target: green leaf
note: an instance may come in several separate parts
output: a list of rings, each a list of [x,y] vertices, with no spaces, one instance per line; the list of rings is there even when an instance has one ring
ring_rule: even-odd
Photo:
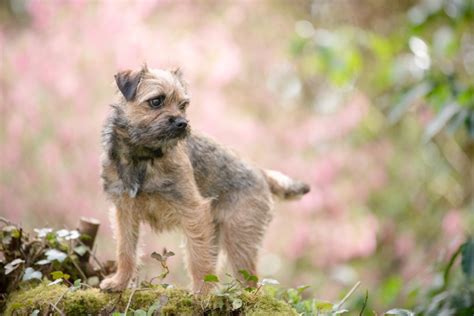
[[[248,279],[247,280],[247,281],[258,282],[258,277],[254,275],[250,275]]]
[[[239,273],[243,276],[245,280],[248,280],[251,275],[247,270],[239,270]]]
[[[63,278],[64,274],[62,271],[54,271],[50,273],[52,277],[53,280],[57,280],[58,279]]]
[[[162,306],[166,305],[169,299],[168,296],[164,295],[161,295],[159,299],[160,300],[155,301],[155,303],[148,309],[147,316],[153,316],[154,314],[158,314],[157,311],[159,312]]]
[[[462,270],[466,276],[466,277],[470,279],[474,278],[474,240],[470,237],[461,247],[461,255],[462,253],[461,262]]]
[[[75,253],[76,253],[80,256],[82,256],[87,253],[88,249],[89,248],[84,245],[80,245],[78,246],[73,249]]]
[[[52,233],[53,229],[49,228],[43,228],[39,229],[35,228],[34,230],[37,234],[37,235],[39,238],[43,238],[47,236],[47,234]]]
[[[205,282],[219,282],[219,278],[215,275],[211,274],[209,274],[205,276],[204,279]]]
[[[400,276],[394,275],[393,276],[387,277],[382,284],[380,290],[380,300],[381,300],[383,304],[387,305],[392,303],[396,298],[399,294],[401,290],[403,285],[403,281]]]
[[[242,301],[242,300],[237,298],[232,301],[232,310],[236,310],[242,307],[243,302]]]
[[[161,262],[163,261],[163,259],[162,255],[156,252],[153,252],[151,255],[151,257]]]
[[[26,281],[34,279],[41,280],[42,276],[43,276],[41,272],[39,271],[37,271],[30,267],[27,267],[25,271],[23,276],[22,281]]]
[[[411,311],[406,309],[392,309],[384,313],[384,315],[391,315],[408,316],[413,316],[415,315],[414,312]]]
[[[428,83],[424,82],[409,90],[403,95],[400,100],[392,109],[388,115],[388,119],[392,124],[398,122],[405,113],[414,102],[428,94],[433,87]]]
[[[63,252],[56,249],[50,249],[46,251],[45,254],[47,256],[47,260],[51,261],[56,260],[60,262],[62,262],[67,258],[67,254]]]
[[[25,262],[24,260],[20,259],[16,259],[5,265],[5,275],[7,275],[11,273],[13,271],[17,269],[20,265],[21,264]]]
[[[262,285],[278,285],[280,284],[279,281],[275,280],[276,279],[264,278],[266,279],[261,279],[263,280],[259,283]],[[301,287],[298,287],[298,294],[300,294],[303,292],[301,291],[300,290]]]
[[[332,303],[324,301],[318,301],[317,303],[316,301],[315,307],[316,307],[318,312],[327,313],[331,312],[333,310],[333,306],[334,306]]]
[[[15,230],[14,228],[11,232],[11,236],[14,238],[20,238],[20,232],[19,230],[15,228]]]
[[[163,255],[163,256],[167,258],[175,255],[175,253],[171,251],[165,251]]]
[[[147,312],[141,309],[137,309],[139,310],[135,310],[133,315],[136,316],[147,316]]]
[[[40,265],[43,265],[51,263],[50,261],[46,259],[43,259],[38,261],[34,264]]]
[[[95,276],[94,276],[87,278],[87,284],[93,287],[98,287],[98,286],[100,282],[99,277]]]
[[[455,114],[457,114],[461,109],[457,103],[450,103],[443,106],[442,110],[438,114],[428,125],[423,136],[424,141],[426,142],[430,140],[438,133],[442,130]]]
[[[80,288],[81,284],[81,279],[77,279],[74,281],[74,285],[72,285],[76,288]]]
[[[298,287],[297,286],[297,290],[300,295],[307,289],[311,287],[308,285],[303,285]],[[263,280],[262,281],[263,283]]]

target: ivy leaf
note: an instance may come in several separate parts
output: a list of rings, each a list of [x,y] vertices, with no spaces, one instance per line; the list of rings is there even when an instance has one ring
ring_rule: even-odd
[[[332,303],[324,301],[318,301],[320,302],[316,302],[315,306],[316,306],[318,312],[327,313],[331,312],[332,311],[334,306]]]
[[[163,261],[163,257],[161,256],[162,255],[156,252],[153,252],[151,255],[151,257],[161,262]]]
[[[51,263],[50,261],[46,259],[43,259],[38,261],[34,264],[40,265],[43,265]]]
[[[251,275],[247,270],[239,270],[239,273],[243,276],[245,280],[248,280]]]
[[[30,267],[27,267],[23,276],[22,281],[26,281],[30,280],[35,279],[41,280],[42,276],[42,273],[39,271],[37,271]]]
[[[302,295],[301,294],[307,289],[310,288],[310,285],[304,285],[297,287],[298,294]],[[263,283],[263,280],[262,281]]]
[[[16,259],[5,265],[5,275],[7,275],[11,273],[13,271],[17,269],[20,265],[21,264],[25,262],[23,259]]]
[[[215,275],[211,274],[209,274],[205,276],[204,279],[205,282],[219,282],[219,278]]]
[[[467,278],[472,279],[470,278],[474,278],[474,240],[470,237],[461,247],[461,255],[462,253],[461,263],[462,269]]]
[[[80,256],[82,256],[87,253],[88,249],[89,248],[83,245],[80,245],[78,246],[73,249],[75,253],[76,253]]]
[[[76,288],[76,289],[80,288],[81,284],[81,279],[76,279],[74,282],[74,286],[73,284],[74,288]]]
[[[42,238],[46,237],[47,235],[53,231],[53,229],[51,228],[42,228],[40,229],[36,228],[33,230],[37,233],[37,237]]]
[[[75,230],[71,230],[73,231],[70,231],[68,235],[64,238],[67,240],[74,240],[79,238],[80,236],[80,235],[79,231]]]
[[[99,278],[96,276],[92,276],[87,279],[87,284],[93,287],[98,287],[98,286],[100,282]]]
[[[171,251],[167,251],[165,248],[165,252],[164,250],[163,256],[167,258],[175,255],[175,253]]]
[[[384,315],[390,315],[407,316],[412,316],[416,315],[411,311],[406,309],[392,309],[384,313]]]
[[[456,114],[462,110],[457,103],[451,103],[443,106],[443,107],[434,120],[431,121],[426,128],[425,132],[423,136],[424,141],[426,142],[432,139],[435,135],[441,131],[451,119]]]
[[[54,281],[49,283],[48,286],[56,285],[62,282],[64,280],[60,278],[61,279],[58,279]]]
[[[168,296],[164,295],[161,295],[159,299],[148,309],[147,316],[151,316],[158,315],[162,306],[166,305],[169,299]]]
[[[60,262],[62,262],[67,258],[67,254],[63,252],[56,249],[50,249],[45,252],[45,253],[47,257],[47,260],[51,261],[56,260]]]
[[[64,273],[61,271],[55,271],[50,273],[52,277],[53,280],[56,280],[61,278],[68,279],[69,279],[70,276],[69,275]]]
[[[57,237],[62,238],[64,238],[69,235],[70,232],[68,231],[70,230],[62,229],[57,231],[56,232]]]
[[[139,310],[135,310],[133,315],[136,316],[147,316],[147,312],[141,309],[137,309]]]
[[[266,278],[265,279],[261,279],[263,280],[259,283],[264,286],[267,285],[278,285],[280,284],[278,280]],[[304,290],[305,289],[309,287],[308,285],[301,290],[301,287],[298,288],[298,293],[301,294]]]
[[[12,238],[20,238],[20,232],[19,230],[15,228],[15,229],[12,230],[11,233]]]
[[[412,104],[419,99],[425,96],[432,90],[432,86],[425,82],[414,87],[407,92],[402,96],[400,100],[392,109],[388,115],[388,120],[393,124],[399,121]]]
[[[238,309],[241,308],[243,303],[242,300],[237,298],[232,301],[232,309],[233,311]]]

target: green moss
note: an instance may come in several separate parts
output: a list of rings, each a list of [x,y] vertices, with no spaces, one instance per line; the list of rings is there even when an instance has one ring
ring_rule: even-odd
[[[5,311],[5,315],[28,315],[35,310],[40,310],[40,314],[45,315],[49,313],[59,314],[51,305],[56,304],[57,308],[67,315],[110,314],[115,311],[124,312],[133,292],[128,312],[138,309],[147,310],[156,302],[162,302],[161,311],[162,315],[229,315],[232,310],[232,303],[229,299],[212,295],[205,297],[194,296],[186,290],[173,288],[165,289],[159,286],[135,290],[127,290],[122,293],[104,293],[97,289],[89,289],[72,291],[64,285],[58,285],[48,286],[45,282],[35,287],[22,289],[10,295]],[[256,295],[245,292],[238,297],[242,300],[242,306],[232,314],[255,315],[297,315],[294,309],[285,303],[263,293]]]
[[[255,297],[253,294],[245,292],[242,296],[243,304],[243,315],[259,316],[268,315],[270,310],[272,315],[298,315],[298,313],[290,306],[285,302],[274,298],[267,294],[261,294]]]

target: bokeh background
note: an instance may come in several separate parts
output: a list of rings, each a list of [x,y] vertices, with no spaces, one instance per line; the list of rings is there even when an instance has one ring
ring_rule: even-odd
[[[440,268],[474,228],[474,22],[474,2],[469,0],[378,1],[320,0],[165,1],[85,0],[5,0],[0,3],[0,120],[0,214],[30,230],[36,227],[75,228],[81,215],[98,218],[102,223],[96,254],[103,260],[114,257],[114,244],[108,222],[108,206],[99,183],[100,130],[116,91],[112,76],[119,70],[139,67],[144,61],[154,68],[182,67],[192,98],[190,113],[192,127],[206,132],[259,165],[279,170],[310,183],[313,190],[299,202],[277,203],[275,216],[266,236],[259,263],[260,276],[278,279],[283,286],[311,285],[310,295],[334,302],[359,280],[363,285],[348,304],[360,305],[368,288],[370,310],[382,311],[395,306],[411,308],[421,302],[423,289],[440,283]],[[143,268],[139,275],[143,280],[159,273],[159,267],[149,259],[150,252],[166,247],[178,253],[170,259],[171,271],[168,281],[183,286],[187,284],[180,247],[182,237],[176,232],[157,237],[144,228]]]

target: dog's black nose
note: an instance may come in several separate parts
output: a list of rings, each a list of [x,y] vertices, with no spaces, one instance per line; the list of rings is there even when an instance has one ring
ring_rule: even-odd
[[[188,123],[186,119],[182,118],[176,118],[176,120],[174,122],[174,126],[179,129],[185,129],[187,127]]]

